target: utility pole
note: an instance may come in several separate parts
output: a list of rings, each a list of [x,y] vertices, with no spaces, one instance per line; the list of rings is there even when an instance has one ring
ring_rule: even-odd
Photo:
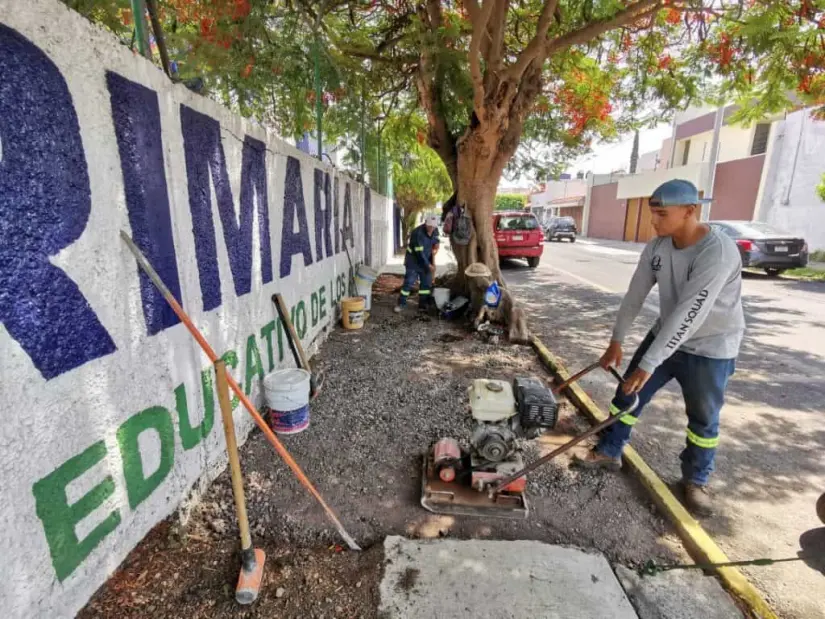
[[[160,23],[156,0],[145,0],[146,6],[148,10],[151,23],[164,71],[169,79],[173,78],[170,62],[161,23]]]
[[[320,41],[319,36],[316,32],[313,48],[314,62],[314,76],[316,116],[317,152],[317,157],[322,161],[322,134],[323,106],[320,73]]]
[[[361,183],[366,183],[366,173],[365,168],[366,160],[366,144],[365,121],[366,112],[365,109],[365,87],[362,85],[361,94],[361,107],[360,130],[360,157],[361,179]]]

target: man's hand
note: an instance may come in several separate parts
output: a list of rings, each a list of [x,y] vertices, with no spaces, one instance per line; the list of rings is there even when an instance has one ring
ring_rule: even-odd
[[[431,263],[429,268],[431,273],[434,274],[435,274],[436,269],[436,265],[433,263],[432,265]]]
[[[651,375],[640,368],[636,368],[624,382],[623,387],[623,392],[627,395],[637,394],[644,386],[649,379]]]
[[[621,343],[617,341],[611,341],[610,344],[605,352],[601,357],[599,362],[602,368],[607,369],[610,367],[617,367],[621,364],[622,358],[622,350]]]

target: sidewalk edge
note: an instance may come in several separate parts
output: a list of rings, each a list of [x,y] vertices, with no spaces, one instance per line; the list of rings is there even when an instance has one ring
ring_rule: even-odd
[[[625,462],[650,493],[656,504],[672,522],[688,551],[697,563],[722,563],[731,561],[701,526],[687,511],[659,477],[648,465],[633,447],[629,445],[624,448],[623,457]],[[745,604],[753,616],[759,619],[779,619],[753,584],[735,567],[717,568],[716,572],[728,590]],[[574,383],[564,391],[570,401],[594,423],[605,419],[606,415],[592,400],[579,385]],[[545,346],[538,337],[534,336],[531,342],[539,358],[552,375],[562,381],[571,376],[562,364]]]

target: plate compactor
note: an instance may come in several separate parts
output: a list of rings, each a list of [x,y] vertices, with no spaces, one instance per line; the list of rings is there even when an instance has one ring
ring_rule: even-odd
[[[439,514],[490,516],[508,518],[526,518],[529,512],[526,490],[526,474],[635,410],[635,405],[608,419],[525,467],[518,445],[518,439],[534,439],[554,427],[558,418],[559,404],[555,396],[572,383],[599,366],[596,362],[551,390],[536,377],[517,377],[512,383],[491,379],[476,379],[468,390],[469,408],[476,425],[471,437],[469,449],[463,449],[456,439],[449,437],[441,438],[433,444],[423,460],[422,493],[421,504],[427,510]],[[611,367],[610,373],[621,382],[623,378]]]

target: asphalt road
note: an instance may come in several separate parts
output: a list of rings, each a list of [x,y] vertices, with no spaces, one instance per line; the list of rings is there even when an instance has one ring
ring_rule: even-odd
[[[825,619],[825,530],[815,514],[815,501],[825,489],[825,285],[746,274],[743,283],[743,301],[748,329],[722,415],[721,442],[711,486],[718,505],[718,514],[702,523],[732,560],[796,556],[799,550],[817,554],[820,559],[743,569],[781,616],[794,619]],[[642,246],[580,239],[575,243],[547,243],[540,267],[532,271],[519,261],[505,263],[503,276],[530,313],[531,326],[572,371],[596,360],[606,346],[618,306],[636,265]],[[675,382],[662,391],[645,410],[642,421],[635,427],[632,443],[667,483],[680,478],[678,455],[684,445],[686,420],[679,386]],[[657,315],[658,298],[653,290],[626,344],[626,361]],[[606,406],[615,385],[607,375],[599,372],[581,382],[599,404]]]

